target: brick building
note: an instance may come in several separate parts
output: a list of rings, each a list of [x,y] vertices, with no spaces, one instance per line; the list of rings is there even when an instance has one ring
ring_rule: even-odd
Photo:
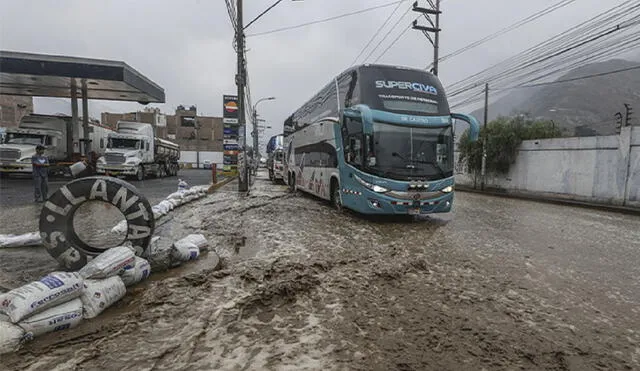
[[[10,128],[11,127],[17,127],[22,117],[29,114],[33,113],[33,97],[4,95],[0,94],[0,127]]]

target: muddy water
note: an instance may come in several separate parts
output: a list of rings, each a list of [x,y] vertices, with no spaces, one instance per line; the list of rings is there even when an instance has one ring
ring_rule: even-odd
[[[84,322],[78,329],[47,335],[28,345],[17,354],[2,358],[7,369],[45,370],[60,369],[151,369],[230,370],[242,369],[313,370],[352,369],[368,370],[469,369],[551,369],[572,370],[640,368],[639,260],[640,256],[640,218],[461,193],[457,196],[454,215],[411,220],[367,220],[347,213],[339,214],[312,197],[288,195],[283,187],[258,181],[250,196],[239,196],[232,185],[174,214],[173,219],[159,228],[161,233],[203,232],[223,259],[223,270],[214,269],[206,258],[196,264],[161,274],[130,291],[128,296],[98,319]]]

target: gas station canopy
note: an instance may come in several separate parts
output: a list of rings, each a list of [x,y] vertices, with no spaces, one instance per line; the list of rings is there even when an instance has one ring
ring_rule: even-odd
[[[153,103],[165,103],[164,89],[134,69],[123,62],[63,56],[58,56],[5,51],[0,51],[0,93],[10,95],[72,98],[72,84],[76,83],[78,94],[86,86],[87,97],[82,98],[91,99],[123,101],[134,101],[142,104]]]

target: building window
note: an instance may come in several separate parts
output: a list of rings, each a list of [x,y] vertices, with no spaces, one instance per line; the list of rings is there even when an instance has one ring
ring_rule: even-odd
[[[181,126],[186,127],[195,127],[195,117],[186,116],[182,116],[181,119]]]

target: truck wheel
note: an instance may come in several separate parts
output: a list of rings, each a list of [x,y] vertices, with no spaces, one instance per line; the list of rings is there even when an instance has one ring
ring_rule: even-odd
[[[331,181],[331,203],[336,210],[338,211],[342,211],[343,205],[342,206],[340,187],[339,183],[336,178],[332,178]]]
[[[129,183],[117,178],[102,176],[92,176],[71,181],[52,194],[45,203],[41,211],[39,221],[39,227],[41,239],[49,254],[65,267],[70,270],[77,270],[83,267],[87,262],[89,257],[94,257],[114,246],[107,246],[99,248],[91,246],[80,238],[74,228],[74,215],[81,205],[87,202],[103,201],[117,207],[123,214],[128,216],[127,221],[128,227],[126,240],[130,242],[136,251],[136,255],[143,257],[147,256],[150,243],[155,227],[155,221],[150,203],[138,189]]]
[[[145,177],[144,171],[144,167],[141,165],[140,165],[136,173],[136,177],[137,181],[143,181]]]

